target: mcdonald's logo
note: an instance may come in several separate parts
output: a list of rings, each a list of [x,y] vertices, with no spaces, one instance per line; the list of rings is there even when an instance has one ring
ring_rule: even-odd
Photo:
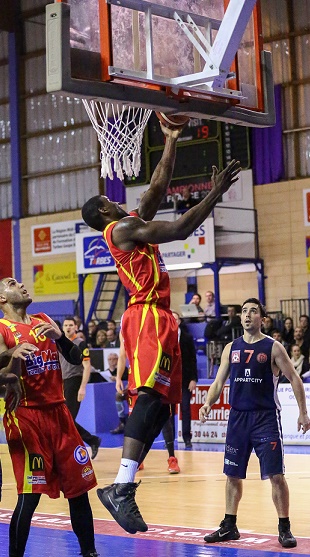
[[[42,455],[38,454],[29,454],[29,465],[30,471],[35,471],[44,470],[44,460]]]
[[[162,355],[159,366],[159,370],[160,369],[168,373],[170,373],[171,365],[172,361],[171,360],[171,356],[168,354],[163,352]]]

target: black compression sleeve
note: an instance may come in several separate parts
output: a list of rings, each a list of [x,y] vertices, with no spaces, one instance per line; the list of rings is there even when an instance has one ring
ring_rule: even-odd
[[[83,359],[83,355],[79,347],[66,337],[64,332],[61,337],[56,340],[57,347],[63,356],[70,364],[75,365],[80,365]]]

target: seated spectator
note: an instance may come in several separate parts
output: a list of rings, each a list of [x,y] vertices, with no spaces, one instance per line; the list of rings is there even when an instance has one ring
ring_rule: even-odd
[[[107,332],[103,329],[99,329],[96,333],[96,347],[99,348],[106,348],[108,343],[107,336]]]
[[[111,330],[112,329],[117,335],[117,325],[115,320],[111,319],[109,320],[107,320],[107,330]]]
[[[292,345],[291,350],[291,361],[293,364],[296,371],[302,379],[304,374],[309,371],[309,364],[305,358],[306,357],[302,354],[299,346],[295,344],[296,345]]]
[[[106,348],[118,348],[120,347],[120,343],[119,336],[116,332],[116,331],[112,329],[108,329],[106,333],[107,335],[107,343]]]
[[[262,332],[266,335],[271,336],[271,333],[274,328],[273,321],[273,319],[269,316],[267,315],[264,319],[263,325],[262,328]]]
[[[88,347],[92,348],[96,347],[96,339],[97,325],[94,320],[90,320],[87,326],[86,342],[87,342]]]
[[[228,342],[232,341],[233,329],[241,327],[241,321],[240,316],[237,315],[235,306],[227,306],[227,319],[223,320],[221,325],[215,333],[216,338]]]
[[[309,347],[310,345],[310,321],[308,316],[304,314],[299,317],[299,326],[302,328],[304,337],[304,341]]]
[[[282,333],[282,337],[284,341],[287,345],[291,345],[294,341],[294,326],[293,321],[291,317],[287,317],[284,322],[283,330]]]
[[[205,315],[203,310],[201,306],[200,307],[201,299],[201,295],[197,293],[194,293],[189,303],[192,304],[196,305],[198,312],[198,316],[191,319],[191,322],[197,322],[204,321],[205,319]]]
[[[108,331],[107,330],[107,321],[105,320],[100,320],[97,326],[97,331],[100,330]]]
[[[305,357],[308,362],[309,360],[309,345],[307,345],[304,341],[303,331],[301,327],[295,327],[294,332],[294,340],[293,344],[297,344],[300,348],[301,352]],[[292,348],[292,344],[289,348],[288,352],[291,357]]]
[[[180,212],[185,212],[192,207],[196,205],[200,201],[195,199],[192,195],[190,188],[188,186],[184,186],[183,189],[182,196],[183,194],[183,199],[179,200],[177,203],[177,211]]]
[[[207,304],[204,311],[206,318],[207,321],[211,320],[209,319],[215,317],[215,300],[214,293],[211,291],[206,291],[205,296]]]
[[[271,331],[270,335],[271,337],[279,342],[284,346],[287,351],[289,347],[289,345],[283,340],[281,331],[279,329],[275,328]]]
[[[81,338],[85,343],[86,341],[86,336],[83,331],[79,330],[76,333],[76,337]]]

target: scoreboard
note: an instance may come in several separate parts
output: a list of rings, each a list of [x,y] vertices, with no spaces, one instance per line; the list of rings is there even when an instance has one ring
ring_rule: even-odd
[[[183,130],[177,144],[177,152],[173,176],[171,184],[175,186],[209,181],[212,174],[212,164],[221,169],[227,165],[231,159],[236,159],[240,161],[242,169],[248,169],[250,165],[249,131],[247,127],[234,125],[213,120],[191,119],[188,124]],[[164,137],[155,113],[152,113],[145,131],[141,152],[141,170],[138,177],[125,177],[125,186],[148,184],[164,149]]]

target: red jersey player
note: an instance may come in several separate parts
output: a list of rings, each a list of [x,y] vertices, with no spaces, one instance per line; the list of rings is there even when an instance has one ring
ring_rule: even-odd
[[[199,204],[192,208],[174,222],[152,221],[171,179],[176,153],[176,143],[181,131],[166,128],[161,125],[166,141],[162,157],[153,174],[149,188],[142,198],[138,209],[129,214],[105,196],[95,196],[85,203],[82,210],[83,219],[90,227],[103,232],[108,246],[115,261],[120,279],[129,293],[130,299],[122,320],[122,332],[131,372],[128,378],[129,389],[138,389],[138,399],[125,427],[123,452],[120,467],[113,485],[96,490],[100,500],[120,525],[129,533],[148,530],[135,501],[136,484],[134,478],[141,455],[146,453],[169,417],[169,404],[181,401],[181,387],[182,375],[177,323],[170,310],[170,294],[169,277],[158,247],[159,243],[185,239],[205,220],[221,197],[237,179],[240,167],[238,162],[233,161],[221,173],[213,166],[212,190]]]
[[[9,557],[23,557],[29,533],[31,519],[43,492],[53,498],[59,497],[61,489],[69,502],[72,527],[78,538],[83,556],[92,557],[98,556],[94,544],[94,534],[93,519],[87,492],[96,485],[96,480],[87,451],[74,425],[73,419],[64,401],[62,375],[58,355],[58,349],[74,363],[78,363],[80,354],[62,333],[56,324],[46,314],[30,315],[25,311],[32,300],[23,284],[11,277],[0,280],[0,306],[5,317],[0,320],[0,362],[9,357],[14,358],[15,372],[18,359],[19,365],[18,374],[20,378],[21,394],[14,384],[7,386],[7,399],[6,412],[3,421],[17,485],[18,501],[11,520],[9,534],[10,541],[9,550]]]

